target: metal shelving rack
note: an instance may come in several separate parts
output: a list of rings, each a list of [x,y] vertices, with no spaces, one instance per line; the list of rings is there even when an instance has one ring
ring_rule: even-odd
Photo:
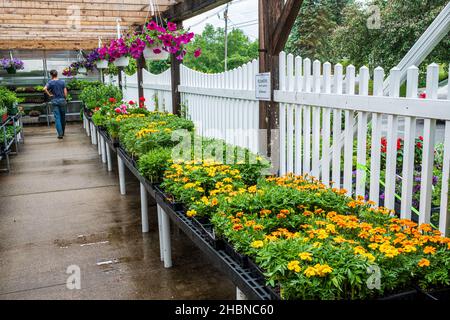
[[[0,171],[5,171],[10,172],[10,160],[9,156],[12,154],[19,154],[19,145],[24,143],[25,139],[23,129],[22,114],[18,114],[13,116],[9,116],[6,121],[1,124],[0,128],[3,132],[4,140],[0,142],[0,160],[6,159],[6,169],[0,169]],[[8,126],[13,126],[14,130],[13,137],[7,141],[6,132]],[[14,145],[14,152],[12,149]]]

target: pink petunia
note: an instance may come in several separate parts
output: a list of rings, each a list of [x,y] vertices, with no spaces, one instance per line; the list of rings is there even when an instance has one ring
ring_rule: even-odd
[[[196,58],[200,57],[200,56],[202,53],[201,48],[197,48],[194,52],[194,57]]]
[[[172,32],[177,30],[177,26],[176,24],[172,22],[168,22],[167,25],[167,29]]]

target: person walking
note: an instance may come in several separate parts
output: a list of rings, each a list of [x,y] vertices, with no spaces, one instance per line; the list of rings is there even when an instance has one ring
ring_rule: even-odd
[[[52,109],[54,116],[56,129],[58,135],[58,139],[63,139],[65,128],[66,123],[65,118],[67,103],[66,99],[68,94],[66,86],[64,80],[58,79],[58,72],[55,70],[51,70],[50,73],[51,79],[44,88],[45,93],[51,98]]]

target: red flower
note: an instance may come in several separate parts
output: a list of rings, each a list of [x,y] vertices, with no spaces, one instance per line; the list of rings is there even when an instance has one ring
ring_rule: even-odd
[[[110,99],[109,97],[109,102],[112,103],[116,103],[117,100],[115,98],[111,97]]]
[[[130,100],[129,103],[130,105],[134,105],[136,103],[134,101]]]
[[[197,48],[194,52],[194,57],[197,58],[201,55],[202,51],[201,52],[201,48]]]
[[[417,144],[416,145],[418,149],[422,149],[422,143],[421,142],[417,142]]]
[[[426,98],[426,94],[427,93],[423,92],[419,94],[419,98],[424,99]]]
[[[141,97],[140,96],[139,101],[143,102],[146,101],[145,97]]]
[[[397,140],[397,150],[400,150],[402,146],[402,140],[403,139],[399,138]]]
[[[419,136],[419,140],[423,141],[423,136]]]

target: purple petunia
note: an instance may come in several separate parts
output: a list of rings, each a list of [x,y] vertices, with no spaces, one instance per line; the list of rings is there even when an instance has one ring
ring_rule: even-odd
[[[5,69],[13,68],[17,70],[21,70],[24,69],[24,62],[21,60],[16,58],[10,59],[6,59],[6,58],[0,60],[0,64],[4,70]]]

